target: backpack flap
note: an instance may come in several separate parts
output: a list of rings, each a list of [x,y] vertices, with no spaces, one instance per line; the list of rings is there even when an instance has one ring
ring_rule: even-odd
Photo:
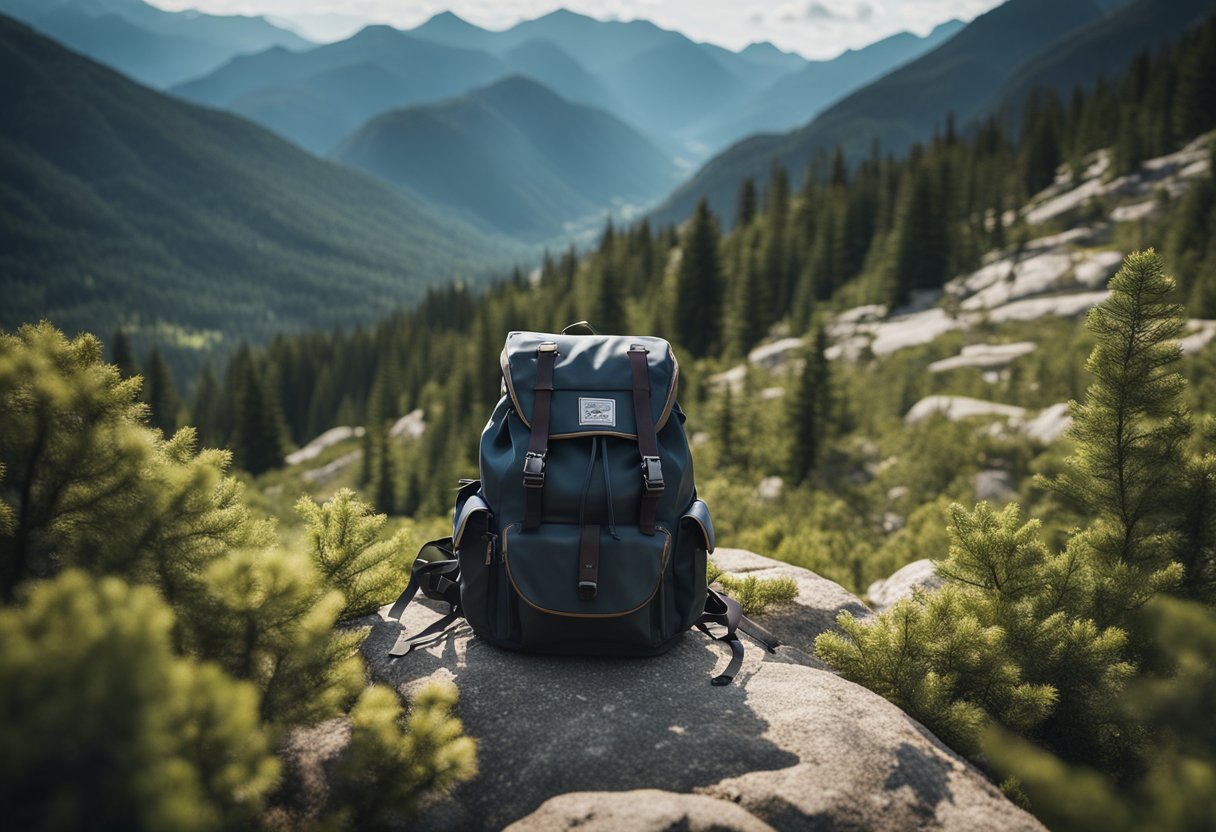
[[[537,378],[538,352],[542,344],[556,344],[550,416],[549,437],[555,439],[594,434],[609,434],[635,439],[637,434],[632,397],[632,373],[628,353],[633,345],[646,348],[651,395],[651,412],[656,431],[661,430],[674,409],[678,375],[678,365],[668,343],[661,338],[637,336],[558,335],[516,331],[509,334],[500,360],[506,389],[515,410],[526,426],[531,427],[536,398],[534,388]]]

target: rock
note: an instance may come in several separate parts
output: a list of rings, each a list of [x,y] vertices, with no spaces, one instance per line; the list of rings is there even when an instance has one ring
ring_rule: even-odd
[[[1216,335],[1216,320],[1190,319],[1187,324],[1187,334],[1179,340],[1179,345],[1183,353],[1187,355],[1194,354],[1200,351],[1209,344]]]
[[[362,437],[365,431],[364,427],[338,426],[325,431],[301,448],[285,457],[286,465],[296,465],[314,459],[327,449],[332,446],[352,438]]]
[[[985,500],[1002,503],[1008,502],[1016,496],[1016,483],[1012,475],[1006,471],[995,469],[986,469],[976,473],[973,479],[973,484],[976,500]]]
[[[390,429],[389,434],[391,438],[399,438],[403,436],[416,440],[422,436],[426,428],[423,409],[417,408],[395,421]]]
[[[774,829],[733,802],[701,795],[675,793],[654,789],[640,789],[627,792],[581,792],[565,794],[546,801],[533,813],[507,827],[506,832],[545,832],[578,828],[587,832],[616,832],[621,829],[636,832],[667,832],[674,829],[683,832],[719,832],[723,830],[737,830],[741,832],[770,832]]]
[[[1071,318],[1080,316],[1096,305],[1104,301],[1109,295],[1109,291],[1103,290],[1020,300],[1014,301],[992,309],[987,314],[989,322],[996,324],[1012,321],[1031,321],[1051,316]]]
[[[769,476],[762,479],[756,489],[756,494],[759,499],[770,501],[777,499],[780,497],[784,487],[784,480],[778,476]]]
[[[767,387],[760,391],[760,399],[763,400],[769,401],[785,397],[785,388],[777,386],[772,387]]]
[[[1036,417],[1024,423],[1021,428],[1025,434],[1032,439],[1044,445],[1050,445],[1062,437],[1073,422],[1068,403],[1058,403],[1040,411]]]
[[[874,326],[874,339],[870,346],[873,353],[880,356],[890,354],[904,348],[927,343],[948,332],[968,328],[969,322],[964,318],[953,317],[942,308],[932,308],[924,311],[886,321]]]
[[[534,656],[500,650],[470,637],[467,626],[396,661],[386,655],[402,628],[376,615],[355,623],[372,625],[363,650],[374,678],[412,696],[433,680],[452,680],[460,690],[459,712],[467,733],[478,741],[479,776],[448,794],[429,797],[414,828],[425,830],[494,830],[520,820],[516,829],[548,829],[588,822],[595,828],[673,828],[663,820],[671,816],[677,828],[700,828],[709,809],[717,809],[721,829],[756,829],[753,819],[778,829],[957,830],[1042,830],[1034,819],[1005,799],[994,785],[889,701],[820,667],[800,646],[821,628],[810,620],[830,621],[843,607],[869,614],[858,598],[812,573],[746,552],[724,549],[716,557],[731,572],[796,575],[803,594],[790,620],[795,633],[771,655],[749,641],[741,672],[729,687],[712,687],[708,680],[729,662],[725,646],[691,631],[670,652],[655,658],[623,659]],[[447,611],[429,600],[411,605],[403,618],[406,631],[417,632]],[[766,615],[760,622],[776,632],[781,621]],[[723,804],[687,799],[694,794]]]
[[[887,578],[872,583],[865,594],[876,613],[884,611],[903,598],[911,597],[916,589],[921,588],[931,591],[940,587],[944,581],[936,574],[934,562],[928,559],[921,559],[904,566]]]
[[[795,337],[790,337],[759,346],[750,351],[748,355],[748,362],[767,370],[774,370],[784,366],[803,348],[803,339]]]
[[[719,547],[712,556],[713,561],[722,571],[739,576],[755,576],[761,579],[790,578],[798,585],[799,593],[791,603],[771,607],[760,620],[783,644],[792,646],[808,654],[813,652],[815,638],[821,633],[833,628],[839,612],[847,610],[860,619],[869,618],[873,613],[859,598],[838,584],[803,568],[762,556],[746,550]],[[818,660],[811,659],[819,666]]]
[[[930,372],[936,373],[966,367],[972,367],[984,370],[996,370],[1006,367],[1018,358],[1031,353],[1038,349],[1034,342],[1017,342],[1004,344],[976,344],[963,347],[959,355],[933,362],[929,366]]]
[[[318,468],[309,470],[300,475],[304,482],[311,484],[320,484],[330,480],[337,476],[341,471],[363,459],[363,449],[356,449]]]
[[[922,421],[937,413],[941,413],[952,421],[979,416],[995,416],[1008,419],[1019,424],[1027,411],[1021,407],[960,396],[934,395],[922,399],[912,406],[904,417],[905,424],[913,424]]]
[[[729,387],[733,395],[742,391],[747,375],[748,367],[744,364],[740,364],[725,371],[709,376],[709,383],[720,391]]]

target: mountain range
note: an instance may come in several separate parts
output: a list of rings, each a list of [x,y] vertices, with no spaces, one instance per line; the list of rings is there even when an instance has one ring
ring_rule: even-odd
[[[719,216],[733,218],[737,188],[746,177],[762,182],[776,158],[798,179],[816,154],[841,146],[853,160],[871,152],[876,142],[883,153],[901,154],[944,128],[951,114],[963,128],[992,113],[1015,113],[1031,90],[1046,87],[1067,94],[1073,87],[1090,85],[1104,72],[1111,72],[1137,50],[1157,48],[1216,7],[1216,0],[1075,0],[1066,4],[1051,0],[1010,0],[976,19],[932,51],[896,69],[839,101],[802,127],[784,134],[751,136],[712,158],[652,214],[657,222],[680,221],[690,215],[697,202],[704,197]]]
[[[844,56],[842,68],[835,72],[834,61],[812,62],[764,43],[736,52],[702,43],[644,21],[600,21],[562,9],[501,31],[484,30],[447,11],[406,33],[383,26],[370,26],[346,40],[297,53],[282,48],[237,58],[210,74],[175,87],[173,92],[189,100],[238,112],[319,153],[326,153],[365,122],[390,109],[430,103],[482,87],[513,74],[524,74],[574,103],[594,106],[630,124],[672,155],[693,162],[738,135],[781,128],[810,119],[818,107],[935,45],[951,28],[926,38],[892,39]],[[779,87],[769,96],[768,88],[810,66],[826,70],[808,80],[817,88],[810,96]],[[754,97],[769,106],[748,107]]]
[[[519,250],[479,234],[455,218],[434,213],[403,191],[333,162],[323,160],[236,116],[197,107],[147,88],[66,49],[11,18],[0,16],[0,94],[6,117],[0,121],[0,273],[5,277],[0,328],[46,317],[67,330],[87,329],[105,333],[120,325],[155,333],[169,352],[245,339],[262,341],[279,331],[362,323],[421,296],[429,287],[480,278]]]
[[[22,21],[59,42],[152,87],[163,88],[212,71],[238,54],[257,52],[273,47],[299,50],[313,46],[309,41],[260,17],[218,16],[194,11],[168,12],[138,0],[0,0],[0,12]]]
[[[462,212],[478,226],[522,239],[544,240],[576,219],[589,217],[599,230],[603,207],[651,201],[670,191],[678,181],[678,169],[662,151],[627,124],[599,109],[571,103],[526,76],[515,75],[463,96],[428,105],[393,111],[374,118],[335,150],[334,159],[405,187],[428,201]]]

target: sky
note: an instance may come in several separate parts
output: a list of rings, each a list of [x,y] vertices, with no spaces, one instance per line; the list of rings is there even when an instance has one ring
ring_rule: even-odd
[[[999,4],[1003,0],[406,0],[167,0],[147,0],[153,4],[171,10],[194,8],[218,14],[259,14],[282,20],[313,39],[330,40],[347,36],[367,22],[387,23],[408,29],[447,9],[484,28],[501,29],[562,7],[600,19],[647,19],[665,28],[679,30],[694,40],[714,43],[737,50],[752,42],[767,40],[788,51],[796,51],[810,58],[830,58],[849,48],[858,48],[900,31],[928,32],[934,25],[956,17],[967,21]]]

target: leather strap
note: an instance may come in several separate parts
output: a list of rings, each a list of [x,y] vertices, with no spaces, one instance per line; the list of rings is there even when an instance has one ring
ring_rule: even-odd
[[[543,492],[546,472],[551,400],[553,389],[553,370],[556,357],[556,343],[546,341],[538,347],[536,380],[534,384],[534,403],[529,444],[524,467],[525,509],[523,523],[523,529],[533,529],[540,525],[543,506]]]
[[[659,457],[656,432],[652,415],[647,350],[634,344],[628,352],[632,374],[632,393],[642,472],[643,486],[639,509],[638,528],[645,534],[654,536],[658,503],[664,489],[661,461]]]
[[[599,549],[600,525],[587,525],[582,528],[579,551],[578,596],[582,601],[593,601],[596,597],[598,589]]]

